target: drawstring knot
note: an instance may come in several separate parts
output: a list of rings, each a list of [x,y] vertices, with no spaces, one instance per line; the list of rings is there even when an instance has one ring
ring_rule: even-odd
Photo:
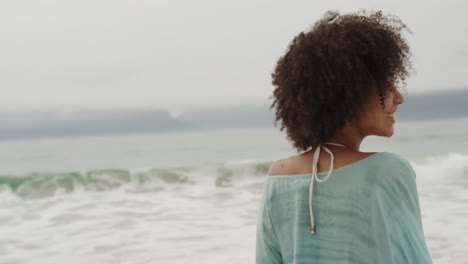
[[[321,144],[319,144],[314,153],[313,160],[312,173],[312,177],[309,190],[309,205],[310,215],[311,229],[310,227],[311,234],[315,234],[316,230],[313,213],[312,206],[313,188],[314,180],[317,180],[319,182],[324,182],[330,178],[333,168],[334,155],[333,154],[327,147]],[[321,147],[322,148],[327,152],[329,153],[331,157],[330,162],[330,168],[327,175],[322,179],[319,179],[317,169],[320,152]],[[340,144],[328,142],[327,142],[323,144],[325,144],[338,146],[347,147],[347,146]]]

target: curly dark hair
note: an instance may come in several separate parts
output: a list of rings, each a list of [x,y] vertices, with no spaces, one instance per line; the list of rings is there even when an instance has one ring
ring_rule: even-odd
[[[362,9],[355,13],[340,15],[338,11],[329,11],[306,32],[301,32],[293,39],[284,55],[280,57],[272,75],[272,84],[276,87],[271,98],[275,99],[269,109],[276,107],[274,125],[281,121],[281,132],[286,128],[287,138],[298,151],[310,149],[325,142],[349,121],[355,119],[361,112],[371,94],[377,90],[382,106],[388,92],[395,87],[400,88],[406,86],[405,79],[413,71],[409,46],[402,34],[403,30],[411,33],[408,27],[395,15],[383,15],[381,11],[367,11]]]

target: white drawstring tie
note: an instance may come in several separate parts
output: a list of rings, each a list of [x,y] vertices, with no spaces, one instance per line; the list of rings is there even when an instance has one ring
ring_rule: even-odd
[[[319,144],[314,153],[313,160],[312,173],[312,177],[309,190],[309,206],[310,214],[311,230],[311,234],[315,234],[315,226],[313,214],[312,205],[313,189],[314,179],[318,181],[319,182],[324,182],[330,178],[333,168],[334,155],[333,154],[327,147],[321,144]],[[323,148],[325,151],[329,153],[331,157],[330,162],[330,168],[327,175],[323,179],[319,179],[318,176],[317,167],[321,148]],[[348,147],[344,145],[335,143],[325,142],[324,144],[346,147]]]

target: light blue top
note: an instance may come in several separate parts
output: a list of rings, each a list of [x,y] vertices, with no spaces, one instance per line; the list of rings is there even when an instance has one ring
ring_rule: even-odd
[[[311,214],[309,204],[309,191],[312,173],[268,176],[265,183],[259,209],[256,239],[256,264],[263,264],[325,264],[376,263],[391,264],[416,263],[420,264],[433,263],[425,241],[416,182],[415,173],[409,162],[396,154],[385,152],[379,152],[356,162],[334,169],[333,174],[327,181],[313,185],[313,218],[316,226],[315,233],[311,235]],[[316,174],[323,177],[329,171],[324,171]]]

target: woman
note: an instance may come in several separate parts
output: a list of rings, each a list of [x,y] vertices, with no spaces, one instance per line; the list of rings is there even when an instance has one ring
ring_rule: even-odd
[[[281,120],[281,130],[286,129],[288,139],[301,154],[276,161],[271,165],[265,185],[260,207],[256,241],[256,264],[291,263],[297,264],[326,263],[432,263],[424,237],[415,174],[409,162],[396,154],[385,152],[359,152],[361,142],[366,136],[373,135],[389,137],[394,134],[395,113],[404,100],[397,87],[404,82],[411,71],[410,49],[402,33],[408,27],[395,16],[385,16],[380,12],[361,11],[341,16],[338,12],[328,12],[308,32],[302,32],[294,38],[284,56],[280,58],[272,75],[274,88],[272,108],[276,109],[275,125]]]

